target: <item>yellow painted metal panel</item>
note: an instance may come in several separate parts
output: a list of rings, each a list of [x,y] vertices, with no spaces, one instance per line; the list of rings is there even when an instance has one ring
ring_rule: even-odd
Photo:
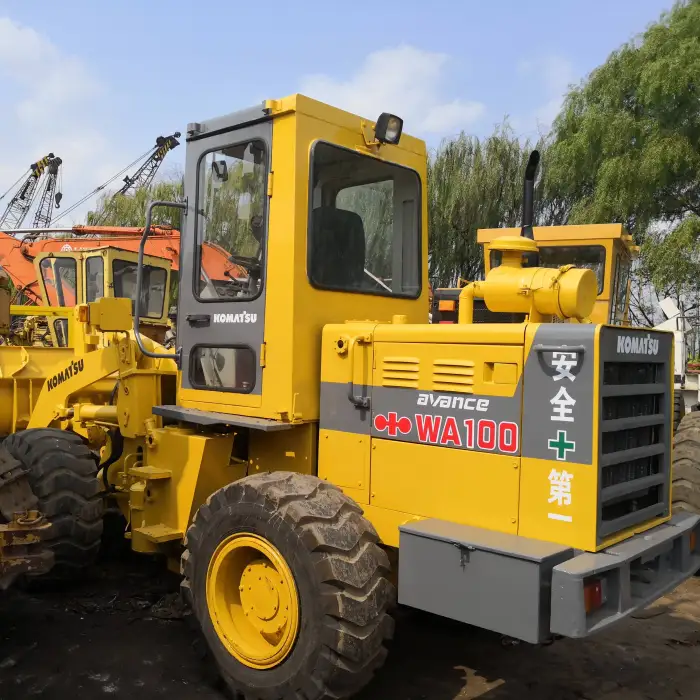
[[[232,392],[192,389],[178,387],[178,404],[186,408],[195,408],[201,410],[260,417],[271,417],[265,409],[261,409],[262,399],[261,395],[245,394],[236,394]]]
[[[296,94],[275,100],[270,100],[265,104],[275,115],[293,112],[324,122],[335,127],[340,127],[354,133],[360,133],[362,123],[379,115],[367,115],[359,116],[300,94]],[[408,151],[426,160],[427,155],[425,142],[421,140],[404,133],[401,137],[399,146],[394,146],[387,144],[382,146],[382,151],[389,160],[396,157],[396,152]],[[371,121],[367,123],[373,127],[375,122]]]
[[[323,373],[320,379],[324,382],[345,383],[350,382],[349,352],[338,352],[338,344],[343,342],[343,347],[347,348],[352,339],[372,337],[376,324],[365,322],[352,323],[327,325],[323,330],[322,348],[323,358]],[[364,384],[368,385],[372,383],[373,352],[371,343],[365,342],[359,343],[355,342],[352,352],[353,368],[352,377],[354,382],[360,386]]]
[[[436,344],[430,343],[431,329],[440,326],[426,326],[423,343],[406,343],[374,342],[375,368],[373,384],[377,386],[396,386],[391,381],[387,384],[385,367],[388,360],[395,366],[401,357],[418,365],[417,380],[412,386],[423,391],[446,392],[508,397],[514,395],[522,370],[522,347],[508,345]],[[500,372],[495,382],[493,367],[494,362],[508,364],[516,369],[509,372],[511,382],[506,381],[507,375]]]
[[[292,471],[304,474],[315,474],[317,462],[317,423],[305,423],[286,430],[269,433],[255,430],[250,431],[249,438],[249,474],[274,471]]]
[[[373,438],[371,454],[372,460],[371,504],[375,507],[408,513],[414,516],[438,518],[513,534],[517,533],[520,458],[500,455],[471,453],[467,451]]]
[[[597,511],[598,494],[597,470],[595,466],[529,458],[523,458],[520,488],[520,520],[518,534],[527,537],[554,542],[594,552],[597,548],[596,537]]]
[[[596,239],[621,239],[626,234],[621,224],[588,224],[586,225],[547,226],[537,226],[533,227],[534,240],[538,243],[573,241],[580,243],[584,240],[587,244]],[[498,228],[494,229],[478,229],[477,238],[479,244],[487,243],[502,236],[519,236],[521,232],[520,228]]]
[[[370,436],[323,429],[319,435],[319,445],[318,476],[344,489],[352,489],[354,498],[361,504],[369,504],[370,470]]]
[[[130,477],[135,480],[131,487],[131,519],[133,531],[132,542],[136,551],[153,551],[153,534],[159,532],[179,533],[183,536],[197,509],[216,490],[244,475],[239,465],[231,464],[229,459],[234,435],[205,436],[196,434],[192,431],[172,428],[154,429],[152,442],[144,452],[144,464],[161,472],[166,470],[172,473],[171,479],[143,480],[138,471]],[[134,499],[134,489],[144,495],[140,503]]]
[[[523,345],[525,328],[524,324],[429,324],[425,323],[417,324],[387,324],[378,324],[375,330],[375,342],[425,343],[442,344],[441,343],[495,345]]]

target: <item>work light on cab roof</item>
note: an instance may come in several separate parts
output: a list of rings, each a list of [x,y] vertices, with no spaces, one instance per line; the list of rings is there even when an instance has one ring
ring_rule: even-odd
[[[381,143],[385,143],[394,145],[398,145],[401,137],[403,125],[403,120],[395,115],[385,112],[380,115],[376,123],[375,130],[375,138]]]

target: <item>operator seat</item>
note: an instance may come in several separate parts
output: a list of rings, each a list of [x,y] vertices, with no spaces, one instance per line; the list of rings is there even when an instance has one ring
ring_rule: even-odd
[[[312,211],[309,271],[312,282],[320,286],[338,288],[360,288],[364,279],[365,249],[365,234],[362,219],[356,212],[331,207],[320,207]]]

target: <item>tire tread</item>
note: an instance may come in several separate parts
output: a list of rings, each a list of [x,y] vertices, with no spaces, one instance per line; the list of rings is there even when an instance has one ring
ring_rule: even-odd
[[[186,549],[180,562],[184,578],[181,590],[186,601],[193,606],[192,581],[198,566],[196,551],[204,536],[203,529],[217,511],[231,509],[239,502],[253,503],[269,516],[283,519],[294,528],[313,562],[317,580],[322,591],[323,627],[322,641],[324,645],[312,673],[300,685],[280,695],[278,699],[330,700],[350,697],[367,683],[386,658],[385,642],[393,636],[393,621],[388,612],[395,602],[395,589],[386,577],[389,571],[389,559],[378,543],[379,538],[372,524],[363,517],[361,508],[335,486],[312,476],[286,472],[274,472],[246,477],[215,492],[197,512],[186,536]],[[258,699],[254,690],[234,686],[233,690],[249,700]]]
[[[96,558],[99,551],[103,528],[102,518],[104,509],[100,486],[97,477],[97,464],[94,456],[78,434],[51,428],[25,430],[8,436],[2,444],[28,469],[28,476],[33,492],[37,496],[39,509],[53,525],[44,538],[46,546],[54,552],[55,566],[48,576],[52,578],[71,578],[81,574]]]

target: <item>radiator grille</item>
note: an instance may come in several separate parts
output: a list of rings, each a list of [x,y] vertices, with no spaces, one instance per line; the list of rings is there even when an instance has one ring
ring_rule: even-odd
[[[668,514],[668,497],[670,485],[670,425],[669,408],[670,402],[667,358],[660,356],[657,361],[604,361],[602,371],[599,454],[599,473],[600,493],[598,511],[598,537],[599,541],[625,529]]]

